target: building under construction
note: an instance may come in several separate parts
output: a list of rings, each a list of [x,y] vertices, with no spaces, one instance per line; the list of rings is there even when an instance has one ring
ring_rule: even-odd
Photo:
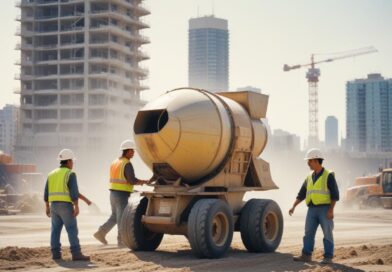
[[[21,53],[20,65],[21,73],[15,77],[21,81],[20,93],[21,105],[21,132],[18,138],[18,150],[23,158],[27,153],[34,154],[65,147],[77,149],[81,147],[90,149],[105,146],[109,139],[117,146],[118,142],[130,135],[133,116],[143,103],[140,99],[140,92],[148,88],[141,83],[147,77],[147,70],[138,64],[149,57],[140,50],[142,45],[150,42],[140,31],[149,27],[141,18],[150,13],[140,0],[23,0],[16,3],[22,14],[16,19],[21,22],[16,34],[21,36],[21,42],[16,46]]]

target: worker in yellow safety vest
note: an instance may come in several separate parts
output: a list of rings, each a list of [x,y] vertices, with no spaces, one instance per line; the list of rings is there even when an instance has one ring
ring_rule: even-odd
[[[312,259],[312,255],[314,248],[316,231],[319,225],[321,226],[324,236],[323,242],[324,246],[324,257],[321,263],[326,264],[332,263],[332,259],[334,255],[334,245],[333,232],[334,224],[333,220],[334,216],[334,208],[336,203],[339,199],[339,190],[333,173],[324,168],[322,165],[324,158],[323,154],[319,149],[313,148],[308,151],[305,157],[310,168],[313,172],[308,175],[303,184],[292,207],[289,211],[289,214],[292,215],[297,205],[305,200],[308,207],[305,226],[305,235],[303,239],[304,246],[303,244],[302,255],[293,257],[294,261],[310,262]]]
[[[120,224],[123,212],[127,205],[130,196],[134,189],[134,185],[142,185],[150,182],[147,180],[142,180],[135,177],[134,169],[130,161],[133,157],[135,152],[135,146],[132,140],[126,140],[121,143],[120,148],[122,152],[122,155],[111,163],[110,170],[110,176],[109,187],[110,193],[111,215],[105,223],[99,227],[98,231],[93,235],[97,240],[104,244],[107,244],[106,235],[116,224],[118,230],[117,241],[118,247],[123,247],[121,239],[121,228]]]
[[[62,149],[58,155],[58,159],[60,162],[60,166],[51,172],[50,172],[45,186],[44,197],[46,205],[46,215],[51,218],[51,247],[52,257],[54,260],[58,260],[62,259],[60,237],[63,226],[65,226],[68,236],[73,261],[89,261],[90,257],[82,254],[78,236],[78,230],[76,217],[79,215],[79,209],[78,198],[81,198],[88,203],[92,204],[87,198],[79,194],[77,181],[75,173],[72,171],[73,165],[73,161],[75,160],[74,153],[69,149]]]

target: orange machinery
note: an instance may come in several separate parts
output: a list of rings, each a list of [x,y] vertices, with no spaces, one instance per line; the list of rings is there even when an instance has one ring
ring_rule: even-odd
[[[382,206],[385,208],[392,208],[392,168],[388,169],[384,169],[379,173],[373,176],[357,177],[354,182],[353,186],[349,187],[346,191],[345,198],[345,203],[350,206],[354,205],[358,205],[361,207],[378,207]]]

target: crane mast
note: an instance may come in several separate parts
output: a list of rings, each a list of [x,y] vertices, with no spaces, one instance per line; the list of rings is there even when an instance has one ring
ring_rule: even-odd
[[[367,47],[359,49],[350,51],[343,52],[346,53],[332,58],[328,58],[320,61],[314,61],[315,54],[311,54],[311,62],[307,64],[290,66],[285,64],[283,68],[284,71],[289,71],[291,70],[309,66],[306,76],[308,83],[308,147],[314,147],[319,146],[318,115],[318,85],[320,74],[320,70],[314,66],[317,64],[354,57],[361,55],[377,52],[377,50],[373,47]]]

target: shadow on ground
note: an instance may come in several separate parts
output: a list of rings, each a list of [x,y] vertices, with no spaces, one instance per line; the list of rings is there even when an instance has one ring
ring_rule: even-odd
[[[97,265],[91,262],[81,261],[63,260],[58,260],[54,262],[59,266],[65,268],[77,270],[84,269],[93,269],[98,267]]]
[[[306,263],[296,262],[292,261],[293,254],[274,252],[276,253],[250,253],[244,250],[234,249],[230,250],[226,256],[220,259],[199,259],[193,255],[192,251],[187,249],[174,252],[161,251],[149,252],[130,252],[131,254],[135,254],[141,261],[152,262],[166,268],[188,268],[192,271],[239,271],[243,272],[250,271],[273,271],[277,272],[290,271],[299,271],[306,270],[311,271],[315,270],[324,271],[364,271],[341,264],[321,265],[317,262]]]

